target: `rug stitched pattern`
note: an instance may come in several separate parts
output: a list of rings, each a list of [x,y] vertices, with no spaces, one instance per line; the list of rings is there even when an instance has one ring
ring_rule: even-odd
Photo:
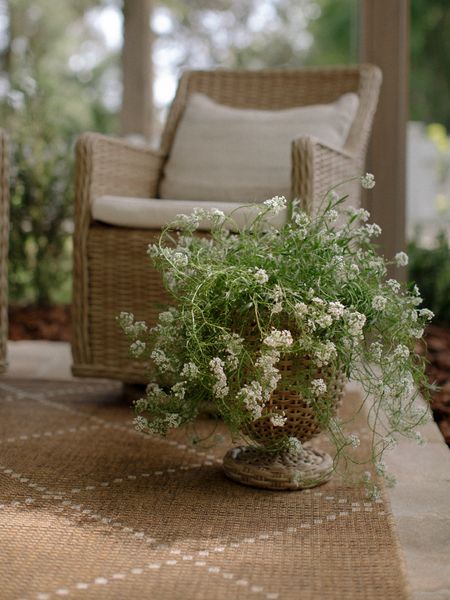
[[[48,600],[64,597],[80,599],[241,600],[252,598],[259,600],[401,600],[409,598],[401,557],[386,500],[369,501],[362,489],[346,485],[336,479],[311,491],[277,492],[247,488],[225,478],[220,461],[231,443],[223,427],[205,418],[196,425],[197,435],[219,434],[221,440],[193,446],[181,430],[164,439],[146,436],[133,430],[132,413],[118,384],[105,382],[48,382],[0,380],[0,598],[7,600]],[[344,404],[358,401],[347,394]]]

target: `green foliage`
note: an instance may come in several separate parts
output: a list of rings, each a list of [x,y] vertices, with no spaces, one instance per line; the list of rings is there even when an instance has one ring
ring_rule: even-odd
[[[36,0],[31,5],[23,0],[11,0],[8,5],[9,13],[9,38],[1,56],[5,92],[0,99],[0,118],[10,133],[12,149],[10,264],[9,272],[11,301],[45,304],[53,302],[69,302],[71,295],[71,244],[73,200],[73,151],[74,141],[78,134],[88,129],[111,131],[115,126],[115,117],[103,104],[102,91],[108,71],[115,63],[114,57],[106,55],[89,69],[77,72],[70,68],[70,60],[76,53],[82,40],[90,39],[101,47],[101,43],[84,23],[83,18],[86,2],[63,4],[56,10],[52,0]],[[65,36],[63,32],[71,28],[73,34]]]
[[[431,248],[426,248],[420,245],[417,240],[412,240],[409,245],[410,266],[409,267],[409,278],[415,282],[420,289],[425,306],[432,310],[435,314],[435,320],[446,325],[450,325],[450,247],[448,236],[445,232],[441,232],[437,237],[435,246]]]
[[[273,452],[298,448],[304,440],[293,438],[286,422],[283,394],[304,402],[336,448],[337,456],[345,466],[356,461],[351,449],[359,444],[351,430],[352,419],[342,423],[334,410],[336,376],[341,372],[360,383],[366,393],[372,442],[370,454],[357,462],[373,462],[380,473],[384,474],[383,454],[397,434],[419,439],[414,429],[426,416],[426,410],[415,405],[418,384],[426,386],[423,362],[414,352],[415,341],[422,336],[424,323],[433,316],[429,310],[416,308],[421,301],[416,289],[411,292],[395,280],[386,280],[387,265],[393,264],[378,255],[372,240],[382,230],[375,224],[365,223],[370,215],[363,209],[339,210],[347,197],[332,193],[323,198],[323,207],[312,217],[294,205],[291,221],[277,229],[269,221],[287,206],[284,198],[276,197],[252,208],[246,225],[241,228],[233,218],[240,208],[227,215],[216,209],[196,209],[192,215],[179,217],[164,230],[158,244],[150,245],[148,254],[161,272],[176,307],[160,314],[158,324],[151,330],[125,312],[118,318],[131,343],[131,355],[149,359],[154,366],[153,381],[145,397],[138,401],[136,426],[144,431],[165,434],[167,430],[193,420],[205,400],[213,402],[234,435],[247,433],[251,443]],[[211,238],[195,235],[201,223],[210,222]],[[397,253],[394,263],[405,266],[409,257],[404,253]],[[368,175],[361,180],[365,187],[373,187],[373,177]],[[283,360],[292,361],[291,371],[283,369]],[[254,435],[252,427],[264,423]]]
[[[411,62],[411,77],[410,81],[411,97],[411,119],[427,122],[441,122],[450,130],[450,36],[450,4],[448,0],[411,0],[411,32],[410,36]]]

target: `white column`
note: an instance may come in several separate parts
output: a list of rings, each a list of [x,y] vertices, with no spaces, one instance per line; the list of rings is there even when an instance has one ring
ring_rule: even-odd
[[[124,0],[124,6],[123,11],[124,15],[122,63],[123,81],[123,89],[121,119],[121,126],[123,135],[137,134],[149,139],[152,131],[152,107],[153,103],[152,82],[152,34],[150,25],[152,0]]]
[[[406,128],[408,117],[409,20],[409,0],[362,0],[361,45],[361,61],[378,65],[383,70],[383,83],[368,156],[367,169],[375,174],[376,185],[373,191],[367,195],[367,203],[374,220],[384,229],[380,242],[383,254],[390,258],[405,247],[406,181]]]

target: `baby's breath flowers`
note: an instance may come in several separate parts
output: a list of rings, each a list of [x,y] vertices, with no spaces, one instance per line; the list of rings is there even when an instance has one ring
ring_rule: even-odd
[[[415,405],[418,387],[427,387],[422,360],[413,351],[427,321],[433,316],[430,310],[417,308],[421,302],[420,293],[386,277],[389,265],[407,266],[408,256],[400,251],[391,262],[380,256],[372,242],[382,230],[369,220],[370,214],[362,208],[341,208],[347,196],[340,196],[335,189],[325,196],[321,208],[308,215],[295,200],[288,223],[277,229],[271,225],[270,218],[286,209],[286,199],[278,196],[261,203],[254,221],[240,228],[231,216],[214,209],[197,209],[190,215],[181,215],[164,230],[158,243],[149,246],[148,254],[154,266],[160,270],[176,307],[160,313],[158,322],[152,329],[126,312],[117,317],[130,342],[132,357],[149,359],[154,381],[136,404],[136,427],[143,431],[161,434],[193,420],[207,401],[213,403],[234,434],[248,431],[258,419],[266,419],[281,448],[293,453],[302,451],[302,441],[292,436],[288,413],[270,402],[283,385],[283,360],[302,361],[302,374],[289,387],[312,410],[336,448],[336,456],[345,463],[372,461],[374,472],[390,480],[382,459],[384,451],[394,446],[399,434],[421,441],[415,432],[428,413]],[[360,383],[367,397],[371,446],[366,457],[353,458],[353,453],[364,449],[359,437],[330,408],[330,395],[333,391],[327,372],[341,372]],[[367,173],[359,179],[362,186],[370,190],[375,184],[373,175]],[[210,236],[197,235],[197,227],[204,229],[209,222]],[[375,485],[369,474],[364,476],[368,486]]]

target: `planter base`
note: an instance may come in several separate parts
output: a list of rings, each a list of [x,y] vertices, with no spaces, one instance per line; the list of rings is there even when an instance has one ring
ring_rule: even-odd
[[[299,453],[288,451],[276,454],[265,452],[264,449],[246,446],[241,446],[228,451],[223,460],[223,467],[227,476],[240,483],[254,487],[278,490],[296,490],[314,487],[329,480],[333,470],[333,461],[327,453],[316,450],[303,448]]]

